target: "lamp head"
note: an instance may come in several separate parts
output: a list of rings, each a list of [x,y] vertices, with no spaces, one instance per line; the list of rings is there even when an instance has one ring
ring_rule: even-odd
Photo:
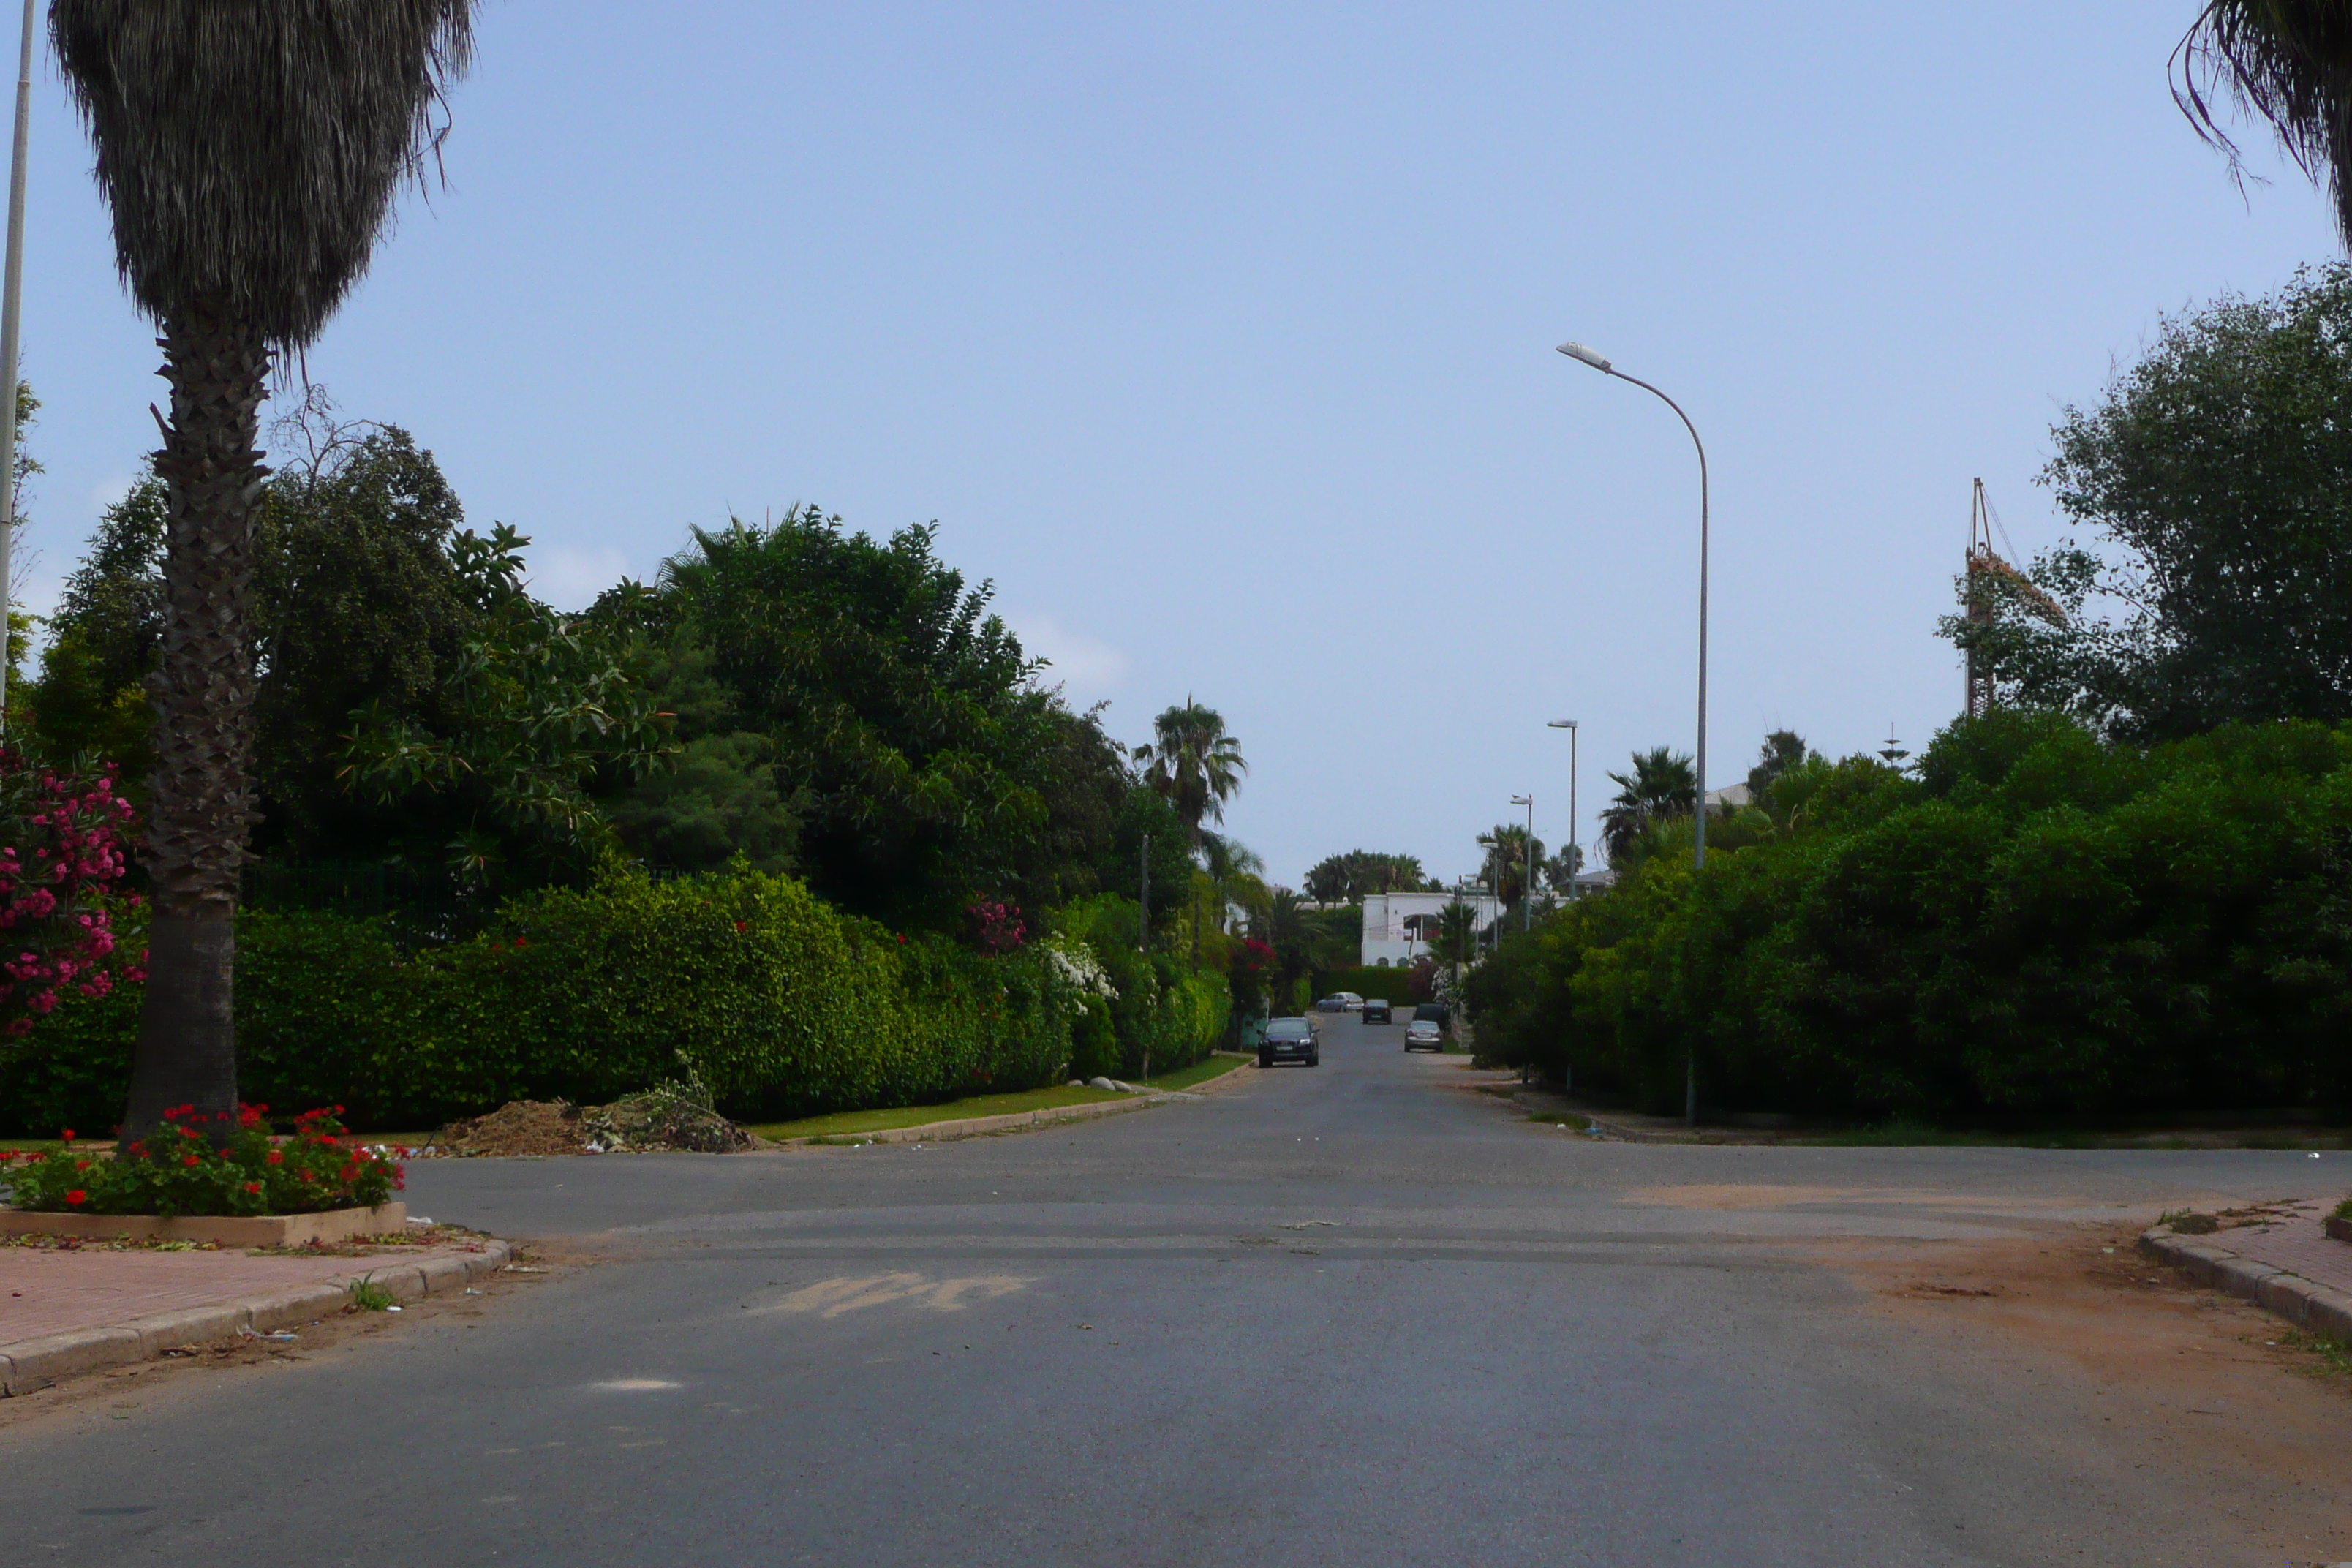
[[[1548,727],[1558,729],[1564,729],[1572,731],[1578,729],[1578,721],[1573,719],[1548,721]]]
[[[1510,804],[1517,805],[1527,805],[1532,804],[1531,797],[1513,795],[1510,798]]]
[[[1556,351],[1605,374],[1612,373],[1612,363],[1608,359],[1596,351],[1580,343],[1570,342],[1558,346]]]

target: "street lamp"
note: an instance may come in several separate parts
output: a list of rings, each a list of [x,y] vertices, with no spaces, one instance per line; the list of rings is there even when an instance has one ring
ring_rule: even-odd
[[[0,638],[5,638],[12,537],[17,522],[15,511],[22,279],[27,151],[32,67],[35,46],[35,5],[26,0],[23,11],[19,74],[16,99],[5,263],[0,263],[0,372],[5,372],[5,385],[0,392]],[[0,658],[0,721],[5,721],[6,667]]]
[[[1582,344],[1571,342],[1559,345],[1557,352],[1599,371],[1647,390],[1673,409],[1690,433],[1697,450],[1701,488],[1697,707],[1697,737],[1696,759],[1695,868],[1703,869],[1705,862],[1706,807],[1706,699],[1709,503],[1707,468],[1704,447],[1695,425],[1678,404],[1657,387],[1614,368],[1607,357]],[[1695,1053],[1686,1058],[1685,1123],[1696,1124],[1696,1081]]]
[[[1577,895],[1577,876],[1580,867],[1580,853],[1578,837],[1579,833],[1577,762],[1579,723],[1575,719],[1549,721],[1548,727],[1570,731],[1571,745],[1570,798],[1569,817],[1570,824],[1569,898],[1572,900]]]
[[[1532,814],[1533,799],[1531,794],[1526,796],[1515,795],[1510,797],[1511,804],[1525,805],[1528,809],[1526,839],[1523,846],[1524,860],[1522,896],[1523,918],[1523,932],[1531,930],[1532,899]]]

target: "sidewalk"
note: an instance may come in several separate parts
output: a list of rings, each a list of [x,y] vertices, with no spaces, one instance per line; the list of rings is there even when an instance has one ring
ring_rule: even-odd
[[[237,1249],[173,1251],[142,1249],[0,1247],[0,1394],[16,1395],[74,1373],[157,1356],[170,1350],[315,1320],[345,1305],[350,1282],[364,1276],[400,1300],[458,1290],[505,1266],[509,1251],[504,1241],[488,1240],[444,1246],[385,1247],[362,1256],[255,1254]]]
[[[2251,1300],[2290,1321],[2340,1342],[2352,1343],[2352,1244],[2327,1237],[2321,1222],[2332,1203],[2311,1201],[2286,1205],[2250,1223],[2230,1226],[2201,1235],[2181,1235],[2161,1226],[2146,1231],[2140,1240],[2140,1250],[2230,1294]]]

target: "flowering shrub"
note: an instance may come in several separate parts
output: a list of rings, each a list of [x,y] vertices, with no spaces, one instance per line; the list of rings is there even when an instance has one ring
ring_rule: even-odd
[[[21,1037],[55,1008],[68,987],[86,996],[103,996],[121,980],[143,980],[144,953],[126,963],[114,936],[109,896],[127,872],[124,838],[133,809],[117,792],[111,764],[93,779],[32,767],[14,750],[0,749],[0,1035]]]
[[[970,906],[967,913],[971,924],[973,945],[983,953],[999,954],[1012,952],[1021,946],[1026,935],[1026,927],[1017,907],[1000,902],[982,901]]]
[[[148,1140],[131,1142],[110,1156],[77,1152],[68,1130],[63,1152],[17,1156],[0,1151],[0,1177],[13,1185],[12,1203],[19,1210],[109,1215],[245,1215],[299,1214],[381,1205],[404,1184],[404,1169],[383,1152],[352,1142],[332,1110],[315,1110],[298,1119],[292,1139],[274,1140],[262,1115],[267,1107],[240,1107],[236,1128],[217,1148],[204,1128],[207,1119],[185,1106],[165,1113],[166,1126]]]
[[[1055,977],[1070,994],[1067,999],[1075,1016],[1087,1013],[1088,997],[1107,1002],[1117,1001],[1120,996],[1108,973],[1091,951],[1079,942],[1053,938],[1042,946]]]

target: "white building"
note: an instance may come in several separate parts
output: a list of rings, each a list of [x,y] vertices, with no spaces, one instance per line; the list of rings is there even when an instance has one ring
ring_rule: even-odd
[[[1489,892],[1415,891],[1368,895],[1363,901],[1360,962],[1364,966],[1407,966],[1428,953],[1436,933],[1441,911],[1457,900],[1472,907],[1482,938],[1503,915],[1501,901]]]

